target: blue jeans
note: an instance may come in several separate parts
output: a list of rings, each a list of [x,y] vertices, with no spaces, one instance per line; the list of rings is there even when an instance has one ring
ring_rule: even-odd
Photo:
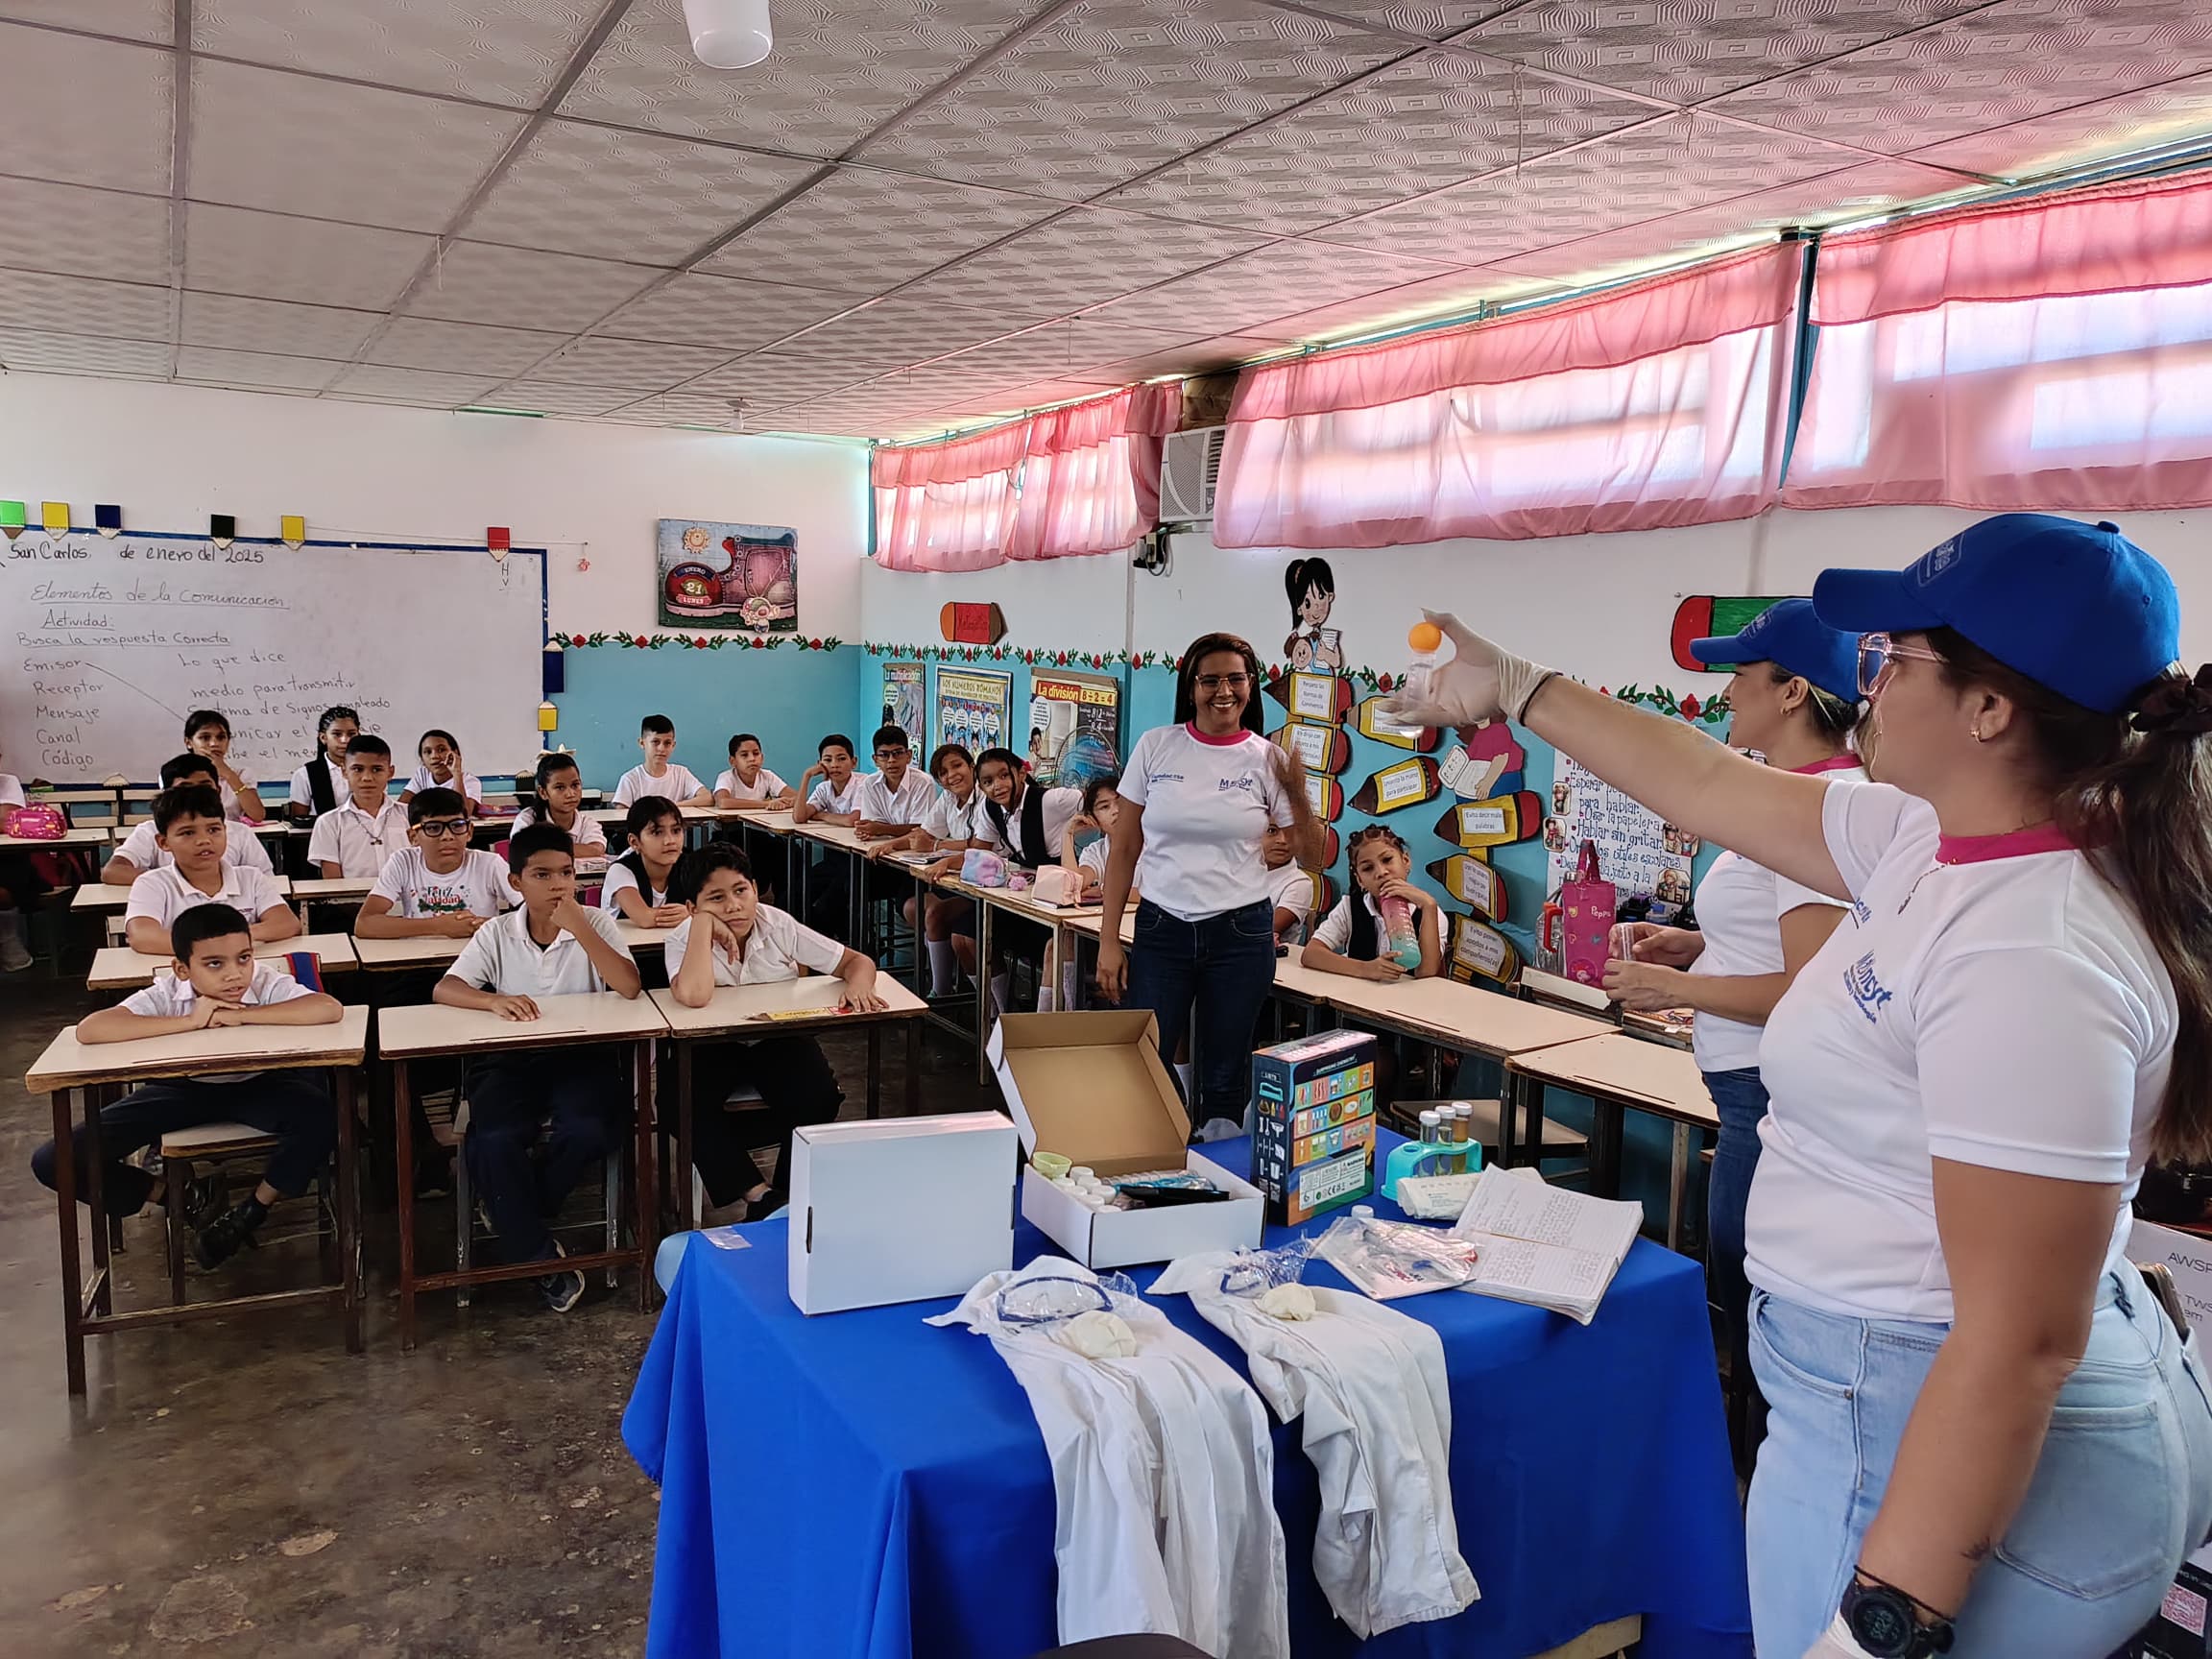
[[[1767,1112],[1769,1096],[1757,1068],[1703,1072],[1704,1081],[1717,1109],[1719,1121],[1718,1140],[1708,1180],[1707,1276],[1710,1299],[1725,1312],[1732,1350],[1742,1356],[1746,1338],[1746,1311],[1750,1288],[1744,1273],[1746,1203],[1760,1155],[1759,1124]]]
[[[1949,1659],[2104,1659],[2151,1619],[2183,1557],[2212,1527],[2212,1410],[2196,1344],[2185,1341],[2130,1269],[2102,1283],[2085,1357],[2061,1390],[2028,1494],[1994,1552],[1976,1574]],[[1908,1418],[1949,1326],[1856,1319],[1816,1311],[1756,1289],[1750,1298],[1751,1359],[1771,1411],[1748,1502],[1749,1577],[1757,1652],[1772,1659],[1797,1659],[1832,1618],[1882,1498]]]
[[[1135,919],[1124,1007],[1149,1009],[1158,1020],[1160,1058],[1170,1064],[1187,1031],[1193,1038],[1197,1099],[1190,1103],[1193,1130],[1216,1117],[1241,1121],[1247,1102],[1249,1067],[1256,1022],[1274,981],[1275,952],[1271,902],[1263,901],[1193,923],[1181,920],[1148,901],[1141,901]]]

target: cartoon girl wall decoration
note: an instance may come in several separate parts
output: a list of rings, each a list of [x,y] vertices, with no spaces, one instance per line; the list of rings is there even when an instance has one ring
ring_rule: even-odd
[[[1336,595],[1333,572],[1326,559],[1312,557],[1292,560],[1286,569],[1285,579],[1293,628],[1286,642],[1285,655],[1295,666],[1324,673],[1340,673],[1344,666],[1339,629],[1326,627]]]

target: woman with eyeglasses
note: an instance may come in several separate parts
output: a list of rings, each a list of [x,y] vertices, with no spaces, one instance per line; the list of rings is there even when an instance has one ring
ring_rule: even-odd
[[[1158,1020],[1160,1054],[1171,1058],[1187,1032],[1196,1046],[1190,1120],[1202,1129],[1241,1124],[1253,1028],[1273,982],[1276,947],[1272,889],[1262,847],[1270,826],[1286,828],[1300,862],[1317,860],[1323,840],[1298,759],[1262,735],[1257,656],[1245,639],[1211,633],[1194,641],[1179,661],[1173,725],[1151,729],[1137,740],[1119,783],[1120,811],[1110,834],[1097,978],[1102,998],[1151,1010]],[[1119,927],[1142,857],[1143,879],[1130,947],[1124,951]]]
[[[1981,521],[1902,571],[1827,571],[1813,593],[1819,620],[1858,636],[1884,782],[1853,782],[1754,765],[1684,725],[1640,712],[1513,655],[1443,616],[1457,651],[1400,722],[1450,726],[1503,711],[1654,811],[1849,907],[1844,921],[1768,1016],[1759,1058],[1772,1098],[1746,1221],[1752,1360],[1771,1413],[1749,1498],[1750,1581],[1757,1651],[1767,1659],[1845,1655],[2104,1659],[2147,1622],[2183,1556],[2212,1527],[2212,1412],[2197,1350],[2128,1261],[2128,1203],[2150,1157],[2204,1156],[2212,1141],[2212,672],[2178,669],[2178,596],[2165,569],[2110,525],[2011,513]]]

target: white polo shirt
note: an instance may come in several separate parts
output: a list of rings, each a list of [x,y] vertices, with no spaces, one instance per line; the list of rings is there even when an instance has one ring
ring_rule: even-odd
[[[422,850],[409,844],[386,861],[369,895],[389,901],[393,913],[407,921],[466,913],[491,918],[518,902],[510,884],[507,866],[494,854],[470,848],[456,870],[444,874],[431,872]]]
[[[932,780],[919,768],[909,766],[897,791],[888,787],[880,773],[860,776],[854,809],[858,811],[863,821],[911,826],[922,823],[940,791]]]
[[[855,812],[863,775],[856,772],[849,777],[843,791],[832,792],[830,780],[826,777],[817,782],[806,798],[807,805],[817,811],[839,813]]]
[[[624,862],[617,859],[608,865],[602,886],[600,903],[604,910],[616,911],[615,895],[624,890],[637,891],[655,907],[667,903],[666,888],[647,888]]]
[[[283,908],[287,902],[273,875],[252,867],[226,863],[220,866],[224,881],[219,892],[204,893],[181,876],[173,862],[168,867],[145,872],[132,881],[125,914],[126,922],[140,916],[150,917],[166,930],[184,910],[205,902],[223,902],[235,907],[252,924],[266,911]]]
[[[1123,800],[1143,809],[1144,847],[1137,878],[1146,900],[1183,920],[1195,922],[1270,899],[1273,889],[1261,849],[1268,828],[1293,822],[1293,807],[1279,775],[1280,752],[1262,735],[1244,731],[1219,738],[1200,736],[1190,724],[1153,728],[1138,738],[1118,791]]]
[[[526,910],[517,906],[476,930],[447,971],[447,975],[499,995],[536,997],[593,993],[607,988],[580,942],[565,930],[542,950],[530,936]],[[615,919],[603,911],[586,908],[582,913],[593,928],[625,957],[635,961],[621,939]]]
[[[1706,943],[1688,972],[1698,976],[1757,976],[1783,973],[1786,966],[1779,927],[1780,917],[1807,904],[1840,907],[1840,902],[1782,877],[1731,852],[1721,852],[1695,889],[1695,910]],[[1693,1029],[1694,1055],[1701,1071],[1714,1072],[1757,1068],[1764,1026],[1699,1011]],[[1864,768],[1853,765],[1821,772],[1840,782],[1864,781]]]
[[[131,830],[113,854],[130,862],[142,873],[173,866],[175,857],[158,846],[156,825],[149,819]],[[274,874],[273,864],[258,836],[237,822],[227,822],[224,863],[249,867]]]
[[[193,1013],[200,998],[190,979],[172,974],[158,974],[153,983],[132,993],[119,1005],[127,1012],[146,1018],[170,1018]],[[317,994],[273,963],[257,962],[249,987],[240,999],[244,1006],[273,1006]],[[200,1073],[189,1080],[198,1084],[210,1085],[243,1082],[261,1075],[259,1071]]]
[[[239,805],[239,792],[228,783],[219,782],[217,786],[226,818],[237,819],[241,816]],[[233,766],[232,770],[237,773],[250,789],[253,787],[253,779],[240,768]]]
[[[434,780],[427,764],[418,767],[404,786],[406,794],[419,794],[433,787],[454,789],[471,803],[480,804],[483,797],[482,780],[472,775],[461,774],[457,781],[441,784]]]
[[[1273,907],[1278,910],[1288,910],[1298,918],[1298,928],[1302,935],[1311,926],[1314,904],[1315,885],[1311,873],[1294,862],[1266,872]]]
[[[290,780],[288,797],[291,805],[313,806],[314,801],[310,779],[310,767],[317,762],[307,762],[296,769]],[[333,762],[322,756],[321,760],[331,780],[331,792],[334,803],[342,804],[349,800],[349,788],[343,762]]]
[[[972,818],[973,838],[1010,856],[1020,856],[1021,823],[1029,792],[1041,787],[1033,782],[1025,785],[1023,797],[1006,811],[1006,835],[998,834],[989,800],[977,791]],[[1045,788],[1041,822],[1048,859],[1060,859],[1074,819],[1081,815],[1081,791],[1075,788]]]
[[[377,813],[370,813],[349,800],[316,819],[310,835],[307,855],[310,862],[337,861],[343,877],[352,878],[376,877],[390,858],[408,847],[408,810],[396,802],[387,802]]]
[[[579,850],[588,845],[594,845],[604,850],[608,844],[605,829],[601,822],[579,808],[574,826],[569,831],[572,843]],[[517,811],[509,829],[509,838],[541,820],[535,807],[525,805]]]
[[[764,801],[780,797],[787,786],[778,775],[763,764],[752,784],[746,784],[736,774],[733,768],[723,771],[716,779],[714,788],[716,794],[728,793],[737,800],[746,802]]]
[[[18,807],[27,805],[24,789],[18,776],[0,773],[0,807]]]
[[[966,841],[976,837],[974,821],[980,808],[983,798],[979,789],[972,789],[965,803],[957,802],[950,791],[940,788],[921,820],[921,828],[935,839],[943,841]]]
[[[1799,974],[1767,1024],[1759,1064],[1772,1098],[1747,1217],[1749,1278],[1780,1297],[1853,1317],[1937,1322],[1953,1319],[1952,1287],[1934,1215],[1932,1158],[2041,1177],[2116,1186],[2108,1268],[2125,1265],[2131,1197],[2148,1157],[2150,1134],[2171,1069],[2178,1011],[2170,979],[2129,903],[2048,829],[1961,842],[1945,841],[1927,803],[1874,782],[1830,784],[1822,811],[1827,846],[1856,901],[1825,947]]]
[[[801,923],[780,908],[762,903],[756,908],[754,926],[744,940],[742,956],[734,961],[719,945],[713,946],[714,984],[719,988],[799,978],[801,966],[821,974],[835,974],[847,948]],[[696,915],[669,932],[663,950],[664,967],[672,980],[684,962],[694,925],[705,925]]]
[[[627,807],[647,796],[660,796],[681,805],[699,793],[705,786],[683,764],[671,761],[663,774],[657,778],[649,775],[645,766],[641,764],[624,773],[618,782],[613,798],[613,805]]]
[[[1079,867],[1096,872],[1102,879],[1106,872],[1110,854],[1110,836],[1101,833],[1081,851],[1078,856]]]

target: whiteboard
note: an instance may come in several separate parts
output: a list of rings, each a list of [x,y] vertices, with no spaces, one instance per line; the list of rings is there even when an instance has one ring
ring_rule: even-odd
[[[240,540],[222,549],[203,535],[50,536],[33,529],[0,547],[0,770],[60,783],[96,782],[113,774],[147,782],[183,747],[182,718],[193,709],[221,709],[232,725],[231,763],[259,782],[281,781],[314,751],[318,715],[334,703],[358,709],[363,728],[390,741],[400,778],[413,771],[419,735],[432,725],[452,732],[472,773],[510,773],[536,760],[545,630],[544,554],[517,552],[497,563],[484,550],[358,544],[302,546]]]

